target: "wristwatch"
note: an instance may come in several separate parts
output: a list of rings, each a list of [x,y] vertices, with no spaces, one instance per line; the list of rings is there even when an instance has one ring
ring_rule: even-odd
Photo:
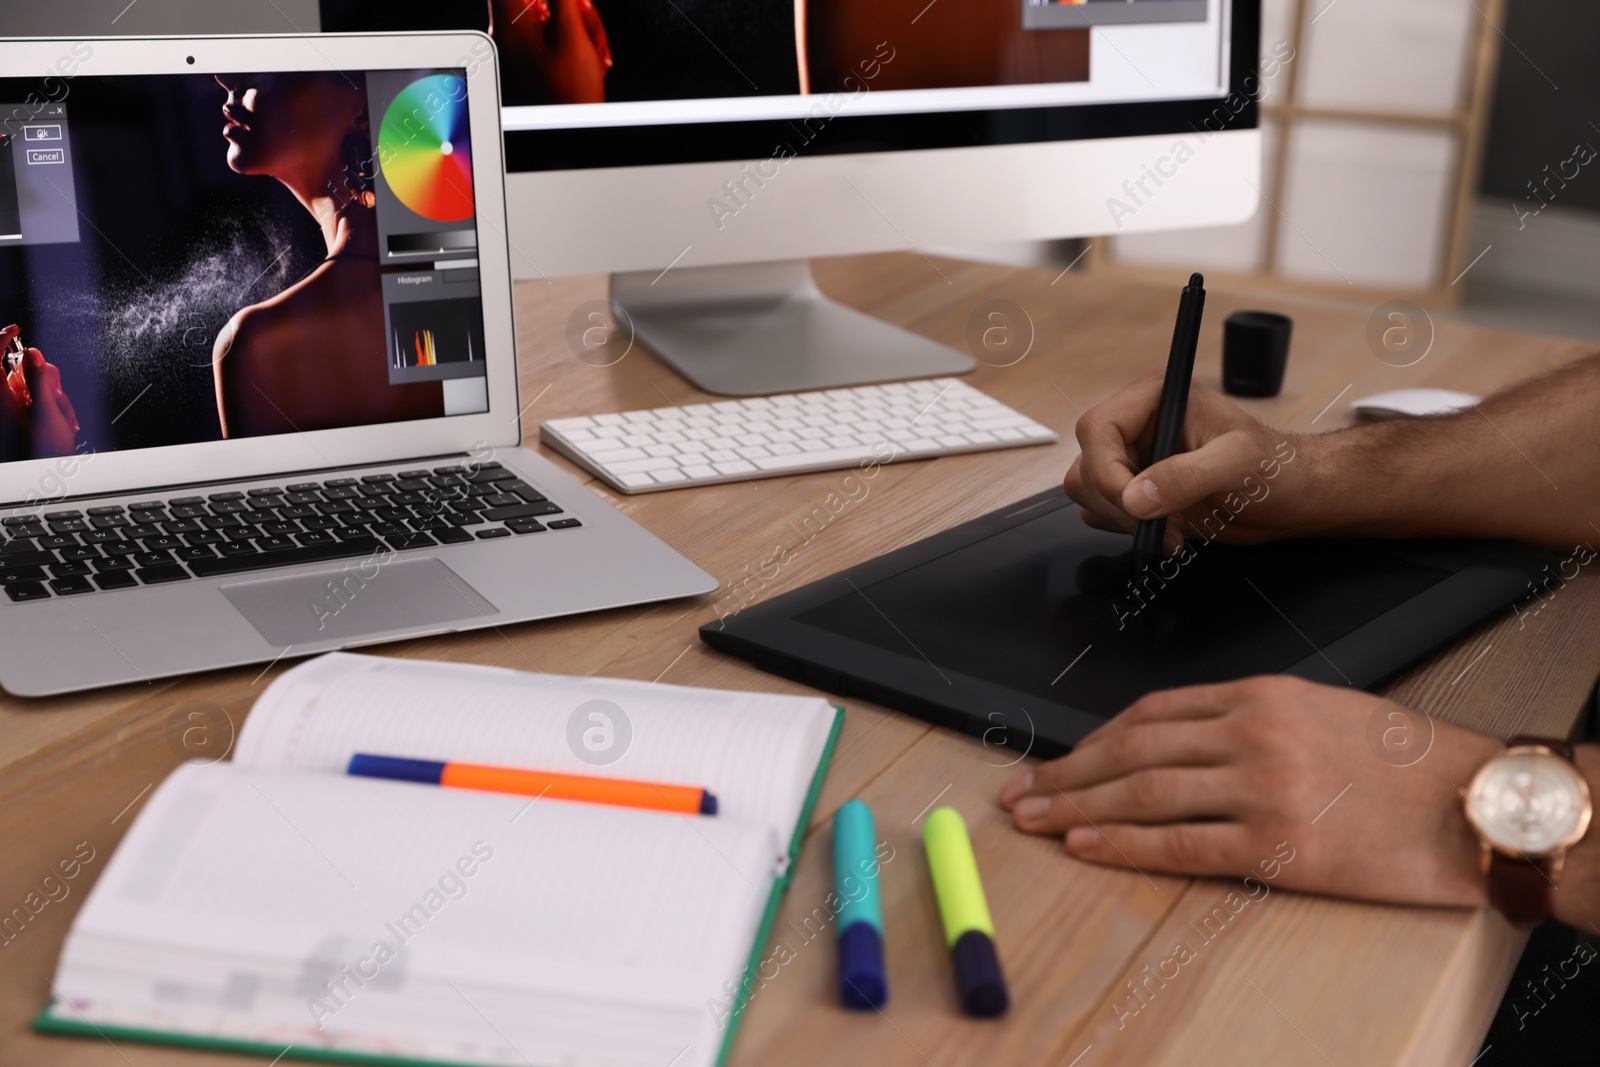
[[[1490,903],[1515,925],[1531,928],[1549,917],[1553,909],[1552,893],[1559,881],[1566,854],[1586,834],[1593,811],[1588,783],[1573,761],[1568,742],[1520,735],[1511,739],[1505,749],[1488,760],[1475,775],[1465,793],[1464,814],[1479,837]]]

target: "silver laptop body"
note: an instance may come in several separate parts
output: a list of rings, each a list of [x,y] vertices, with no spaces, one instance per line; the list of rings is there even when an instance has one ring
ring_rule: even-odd
[[[0,321],[7,354],[0,414],[0,683],[14,695],[43,695],[580,612],[711,592],[715,580],[521,442],[495,58],[485,36],[450,34],[0,41],[0,68],[39,84],[0,106]]]

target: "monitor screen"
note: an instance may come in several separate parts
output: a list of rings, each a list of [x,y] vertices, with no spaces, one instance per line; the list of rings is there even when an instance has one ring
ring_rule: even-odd
[[[1236,25],[1233,0],[746,0],[472,0],[320,0],[322,30],[480,29],[492,34],[500,57],[509,170],[530,171],[1024,142],[1194,130],[1238,79],[1233,46],[1245,37],[1253,54],[1258,10],[1253,2],[1237,5],[1249,26]],[[1232,128],[1254,127],[1254,109],[1230,118]],[[1165,111],[1131,105],[1180,104]]]
[[[489,407],[464,69],[75,77],[59,99],[42,102],[21,79],[0,79],[0,336],[7,357],[0,399],[0,461],[350,427],[486,411]]]

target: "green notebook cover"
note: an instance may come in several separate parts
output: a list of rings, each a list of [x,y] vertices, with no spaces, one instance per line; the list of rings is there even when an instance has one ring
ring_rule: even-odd
[[[383,1065],[387,1067],[465,1067],[457,1061],[424,1060],[375,1054],[292,1046],[282,1047],[252,1041],[193,1035],[177,1032],[95,1024],[85,1019],[71,1020],[52,1015],[53,1000],[34,1018],[33,1029],[43,1033],[84,1037],[118,1038],[137,1042],[292,1059],[351,1064]],[[786,869],[774,882],[740,982],[715,1067],[725,1067],[749,998],[748,991],[775,923],[779,907],[793,877],[809,821],[814,810],[843,724],[845,708],[834,704],[836,713],[791,839]]]

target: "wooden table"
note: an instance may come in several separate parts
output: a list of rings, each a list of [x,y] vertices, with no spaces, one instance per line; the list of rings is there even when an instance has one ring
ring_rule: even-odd
[[[1277,891],[1244,909],[1133,1016],[1128,983],[1169,956],[1231,889],[1230,883],[1105,870],[1067,858],[1059,841],[1016,834],[994,799],[1016,755],[858,700],[847,700],[847,723],[769,953],[786,962],[757,989],[733,1057],[738,1065],[1236,1064],[1466,1064],[1475,1053],[1525,940],[1492,913],[1362,905]],[[1177,288],[904,255],[819,261],[819,282],[838,299],[962,349],[970,315],[987,300],[1008,300],[1025,310],[1036,336],[1027,357],[1011,366],[980,365],[969,381],[1061,433],[1058,445],[891,465],[757,591],[764,599],[1056,484],[1077,451],[1072,429],[1081,411],[1165,358]],[[74,913],[153,786],[185,757],[219,752],[281,664],[54,700],[0,700],[0,917],[11,912],[80,841],[95,850],[87,871],[0,947],[0,1064],[130,1065],[258,1062],[246,1058],[31,1034],[27,1023],[47,999],[57,956]],[[1566,731],[1600,666],[1600,580],[1584,573],[1523,626],[1509,612],[1388,685],[1385,693],[1436,716],[1495,734]],[[1440,323],[1429,354],[1409,369],[1388,366],[1367,349],[1365,311],[1275,299],[1296,317],[1293,360],[1281,396],[1246,404],[1264,418],[1295,429],[1330,429],[1347,423],[1349,398],[1404,385],[1446,386],[1482,393],[1587,354],[1584,344]],[[695,628],[731,605],[726,592],[700,599],[387,646],[382,654],[780,692],[804,690],[700,645]],[[704,399],[640,348],[608,368],[579,361],[566,340],[572,310],[605,294],[601,277],[525,283],[516,290],[526,439],[536,442],[538,420]],[[838,471],[625,498],[588,484],[729,586],[747,578],[837,486]],[[835,1006],[832,932],[809,941],[806,920],[831,888],[825,824],[841,801],[858,794],[871,803],[895,854],[882,875],[893,998],[884,1015],[846,1013]],[[967,814],[1016,1004],[1001,1022],[973,1022],[959,1015],[914,821],[936,799]],[[1212,291],[1196,376],[1219,383],[1221,318],[1250,301],[1244,294]]]

